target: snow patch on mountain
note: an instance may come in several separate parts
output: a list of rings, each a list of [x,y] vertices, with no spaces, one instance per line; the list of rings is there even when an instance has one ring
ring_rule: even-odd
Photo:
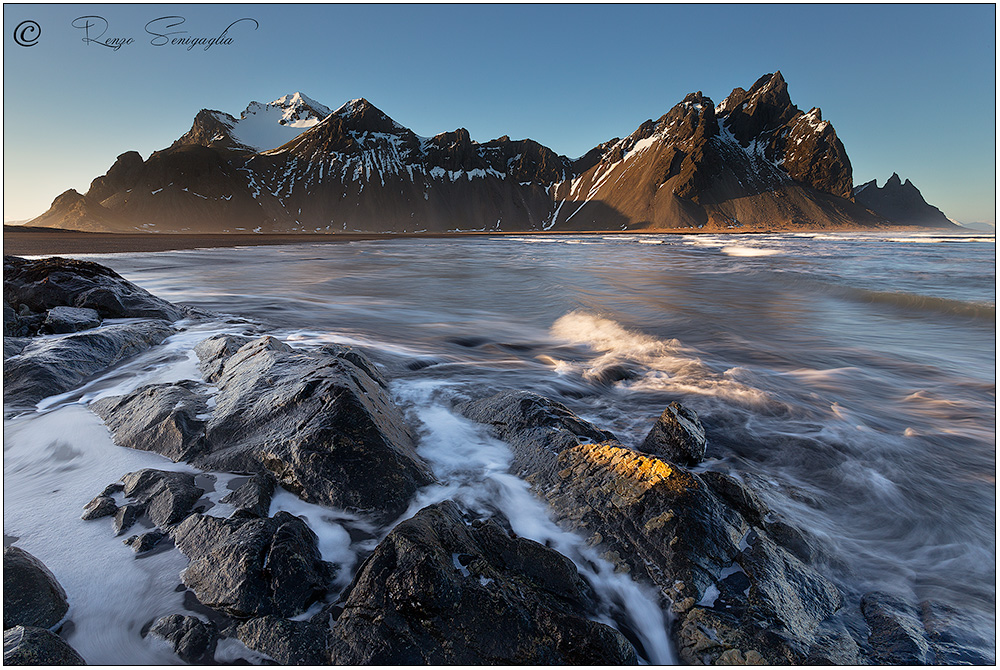
[[[331,113],[327,107],[297,92],[283,97],[266,104],[251,102],[238,120],[232,123],[230,133],[236,142],[248,148],[258,152],[276,148],[294,139],[307,130],[318,124]]]

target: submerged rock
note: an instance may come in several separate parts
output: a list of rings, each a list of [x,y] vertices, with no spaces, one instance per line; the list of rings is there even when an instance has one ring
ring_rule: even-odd
[[[6,403],[31,405],[46,397],[62,393],[77,387],[89,377],[146,350],[167,338],[175,331],[168,323],[161,321],[142,322],[110,325],[57,338],[38,339],[25,347],[20,354],[6,359],[4,367],[4,398]]]
[[[55,577],[42,562],[32,555],[16,546],[9,546],[4,549],[3,558],[3,602],[4,629],[20,626],[51,628],[62,620],[68,610],[67,595]]]
[[[325,594],[334,575],[334,567],[320,558],[316,534],[300,519],[286,512],[279,512],[272,517],[260,519],[246,518],[224,519],[196,514],[189,516],[171,532],[177,546],[191,561],[182,576],[183,583],[190,588],[201,603],[234,617],[245,618],[272,615],[287,617],[296,615]]]
[[[635,651],[620,633],[609,627],[585,618],[593,609],[590,590],[569,559],[537,543],[511,536],[494,521],[466,523],[456,503],[448,501],[427,507],[393,529],[361,567],[344,597],[343,612],[333,625],[332,662],[336,664],[587,664],[616,665],[636,663]]]
[[[924,629],[916,609],[901,598],[887,593],[873,592],[865,595],[861,601],[861,610],[871,630],[869,641],[878,659],[884,663],[912,665],[925,665],[934,663],[934,655],[924,634]]]
[[[109,268],[92,262],[53,257],[34,260],[28,260],[14,256],[4,256],[4,301],[13,306],[26,305],[32,312],[43,313],[53,308],[63,306],[92,309],[102,318],[147,318],[174,321],[183,317],[181,309],[155,296],[126,280]]]
[[[200,417],[208,411],[205,397],[197,392],[195,382],[185,381],[174,384],[160,384],[145,386],[125,395],[99,399],[90,404],[90,409],[102,418],[112,433],[116,444],[130,448],[156,452],[175,461],[190,460],[205,451],[205,420]]]
[[[225,360],[217,381],[216,405],[205,429],[209,450],[192,461],[201,468],[241,472],[269,471],[281,485],[307,501],[368,514],[386,522],[402,513],[418,488],[434,481],[430,471],[416,453],[413,438],[386,390],[370,375],[375,365],[366,365],[367,372],[344,357],[325,351],[295,350],[269,336],[245,344]],[[212,359],[202,359],[205,366],[213,365]],[[228,347],[215,345],[219,351],[228,351]]]
[[[218,640],[218,632],[215,625],[210,621],[203,621],[193,616],[175,614],[162,617],[155,622],[148,633],[153,636],[163,639],[169,642],[180,659],[189,664],[207,664],[213,662]]]
[[[44,628],[20,625],[10,628],[5,628],[3,637],[4,647],[4,665],[86,665],[84,659],[69,645],[57,635]]]
[[[678,464],[688,466],[696,465],[704,459],[706,444],[705,431],[696,413],[691,410],[673,401],[661,414],[640,446],[638,450],[659,456]]]

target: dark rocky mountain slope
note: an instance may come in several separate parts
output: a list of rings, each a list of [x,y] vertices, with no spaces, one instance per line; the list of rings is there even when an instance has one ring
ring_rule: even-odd
[[[946,217],[942,211],[926,202],[918,189],[908,180],[902,183],[898,174],[894,173],[880,189],[874,179],[854,189],[853,193],[855,201],[881,216],[903,224],[939,228],[956,228],[957,226]]]
[[[762,76],[748,91],[738,87],[718,105],[700,92],[691,94],[659,119],[646,121],[628,137],[605,142],[574,161],[530,140],[513,140],[506,136],[484,143],[475,142],[464,128],[427,138],[416,135],[364,99],[352,100],[333,112],[298,92],[267,104],[251,103],[239,119],[221,111],[201,110],[188,133],[144,161],[136,152],[127,152],[82,195],[72,190],[60,195],[47,212],[28,223],[34,226],[117,232],[406,232],[669,229],[694,227],[712,230],[872,227],[894,224],[894,215],[854,202],[851,164],[843,144],[817,107],[803,113],[791,102],[786,81],[779,72]]]

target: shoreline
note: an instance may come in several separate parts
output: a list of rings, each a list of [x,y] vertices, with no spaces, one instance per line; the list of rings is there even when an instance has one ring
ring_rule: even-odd
[[[3,229],[3,255],[29,255],[134,253],[248,246],[270,246],[294,244],[332,244],[359,241],[394,239],[435,239],[495,236],[517,236],[640,235],[752,235],[795,233],[843,233],[856,232],[883,233],[958,232],[971,235],[990,235],[984,232],[917,227],[860,228],[856,227],[814,229],[695,230],[687,228],[677,229],[593,231],[476,231],[433,233],[214,233],[188,234],[150,233],[107,233],[35,228],[20,230],[15,226],[5,225]]]

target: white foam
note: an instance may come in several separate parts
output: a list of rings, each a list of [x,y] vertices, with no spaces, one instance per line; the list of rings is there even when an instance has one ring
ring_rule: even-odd
[[[737,380],[734,370],[718,375],[702,362],[697,351],[674,339],[661,339],[624,328],[619,322],[582,311],[573,311],[557,319],[549,331],[554,338],[574,344],[587,346],[598,355],[582,363],[550,359],[557,373],[564,375],[575,374],[585,377],[614,364],[629,362],[642,371],[639,377],[618,383],[629,390],[662,391],[718,397],[752,407],[766,406],[775,402],[763,391],[746,385]]]
[[[124,474],[144,468],[196,472],[190,466],[173,463],[160,455],[116,447],[102,421],[82,406],[68,405],[47,413],[27,413],[4,422],[4,534],[19,538],[15,544],[39,558],[53,573],[68,594],[74,628],[66,639],[89,664],[121,664],[125,658],[132,665],[175,664],[179,659],[170,651],[147,643],[137,632],[151,619],[183,611],[182,593],[174,592],[187,561],[176,549],[134,560],[132,550],[114,537],[110,517],[87,522],[80,520],[83,507],[107,485],[119,480]]]

